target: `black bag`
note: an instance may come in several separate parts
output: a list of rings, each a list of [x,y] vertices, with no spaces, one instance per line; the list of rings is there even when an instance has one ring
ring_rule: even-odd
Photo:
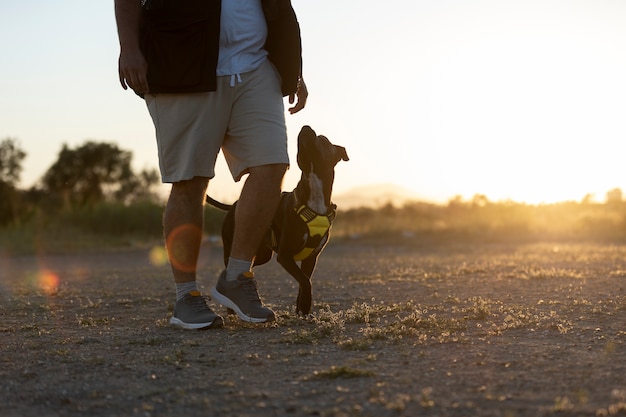
[[[215,69],[218,63],[221,0],[142,0],[141,48],[148,65],[147,75],[150,93],[188,93],[216,91],[216,78]]]

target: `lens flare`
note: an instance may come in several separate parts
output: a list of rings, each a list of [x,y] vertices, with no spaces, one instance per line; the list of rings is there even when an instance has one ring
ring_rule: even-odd
[[[149,254],[150,264],[157,266],[162,266],[168,263],[168,259],[167,252],[164,247],[160,246],[155,246],[150,250]]]
[[[197,249],[196,242],[199,247],[202,237],[202,230],[194,225],[186,224],[180,226],[175,229],[167,236],[166,245],[169,255],[169,260],[173,267],[184,272],[195,272],[197,265]]]
[[[42,270],[37,273],[36,280],[36,284],[38,288],[49,294],[56,292],[60,282],[58,275],[57,275],[51,271],[47,270]]]

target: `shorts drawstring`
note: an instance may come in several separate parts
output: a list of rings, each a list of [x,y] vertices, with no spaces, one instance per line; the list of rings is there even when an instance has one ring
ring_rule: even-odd
[[[230,80],[230,88],[235,87],[236,83],[236,82],[241,83],[242,81],[241,75],[238,73],[236,74],[232,74]]]

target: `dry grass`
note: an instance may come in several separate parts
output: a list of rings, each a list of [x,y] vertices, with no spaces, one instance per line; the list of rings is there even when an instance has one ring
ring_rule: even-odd
[[[450,244],[419,247],[412,245],[374,245],[356,242],[331,245],[323,255],[314,279],[314,314],[301,318],[294,313],[295,284],[274,262],[259,270],[261,294],[280,316],[275,323],[258,326],[227,317],[225,329],[186,333],[167,326],[173,296],[168,265],[150,265],[148,251],[54,256],[5,257],[0,264],[0,331],[2,335],[0,409],[1,415],[80,415],[203,416],[208,413],[225,416],[317,415],[322,416],[563,416],[626,416],[626,273],[626,246],[573,244]],[[203,248],[201,284],[207,289],[219,272],[221,247]]]

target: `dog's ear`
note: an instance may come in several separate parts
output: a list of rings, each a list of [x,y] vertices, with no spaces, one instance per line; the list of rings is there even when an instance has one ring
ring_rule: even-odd
[[[306,136],[314,138],[318,136],[317,135],[313,129],[308,125],[306,125],[301,128],[301,130],[299,136]]]
[[[342,146],[334,145],[335,149],[335,154],[337,163],[342,160],[345,161],[349,161],[349,157],[348,157],[346,149]]]
[[[315,146],[314,144],[317,137],[316,133],[309,125],[303,126],[298,136],[298,145],[297,162],[300,169],[305,173],[309,173],[311,169],[312,159],[311,161],[312,150]]]

